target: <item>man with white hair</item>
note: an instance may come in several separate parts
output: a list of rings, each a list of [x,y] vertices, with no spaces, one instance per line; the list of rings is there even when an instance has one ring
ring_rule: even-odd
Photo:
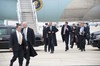
[[[37,54],[33,47],[33,44],[35,44],[35,37],[33,29],[28,27],[27,24],[27,22],[22,22],[23,29],[22,27],[22,32],[24,35],[26,42],[27,45],[26,48],[24,56],[26,60],[26,66],[30,65],[29,64],[30,58],[31,55],[33,57],[37,55]]]

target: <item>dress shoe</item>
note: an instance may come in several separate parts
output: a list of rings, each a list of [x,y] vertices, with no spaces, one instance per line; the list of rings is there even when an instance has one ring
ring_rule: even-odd
[[[69,47],[72,48],[73,48],[73,46]]]
[[[12,64],[11,62],[9,66],[13,66],[13,62]]]
[[[55,52],[53,51],[49,52],[52,54]]]
[[[66,52],[68,49],[65,49]]]
[[[85,48],[84,51],[86,51]]]
[[[47,52],[47,50],[44,51]]]

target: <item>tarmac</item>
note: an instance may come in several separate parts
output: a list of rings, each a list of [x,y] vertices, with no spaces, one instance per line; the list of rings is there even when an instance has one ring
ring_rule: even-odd
[[[58,45],[59,46],[55,47],[55,51],[52,55],[50,52],[44,52],[44,46],[34,47],[38,54],[36,57],[31,57],[30,64],[29,66],[100,66],[100,49],[96,48],[98,47],[93,47],[90,45],[86,45],[86,50],[85,52],[81,52],[81,51],[77,49],[76,45],[75,44],[72,50],[71,48],[67,51],[65,51],[65,44],[62,42],[60,32],[61,31],[57,32],[57,41]],[[8,49],[0,49],[0,66],[9,66],[10,62],[11,59],[13,55],[11,51],[10,53]],[[98,27],[92,27],[91,29],[92,33],[94,31],[100,30],[100,28],[99,30],[100,26]],[[14,64],[13,66],[18,66],[18,59],[17,59]],[[24,58],[23,66],[25,66],[25,64],[26,60]],[[61,30],[60,28],[59,30]]]
[[[100,66],[100,50],[97,48],[93,47],[90,45],[86,45],[86,51],[84,52],[85,51],[81,52],[81,51],[77,49],[76,45],[75,44],[72,50],[71,47],[68,51],[64,51],[65,49],[65,45],[62,41],[58,41],[58,45],[59,46],[55,47],[55,51],[52,55],[50,52],[44,52],[44,46],[36,47],[34,47],[38,54],[37,56],[33,58],[34,57],[31,57],[30,64],[29,66]],[[13,53],[8,51],[10,50],[6,49],[0,49],[0,66],[9,66],[10,60],[11,59],[13,55],[11,54]],[[14,64],[14,66],[18,66],[18,59],[17,59]],[[26,60],[24,58],[23,66],[25,66],[25,64]]]

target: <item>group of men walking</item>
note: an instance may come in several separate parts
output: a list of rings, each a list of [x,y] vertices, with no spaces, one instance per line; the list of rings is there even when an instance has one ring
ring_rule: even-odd
[[[68,25],[68,22],[64,22],[66,23],[62,26],[61,31],[62,41],[65,42],[65,51],[69,50],[69,43],[70,43],[70,48],[73,48],[75,42],[77,46],[78,49],[79,47],[79,50],[84,51],[85,51],[86,38],[88,42],[89,45],[89,43],[90,29],[88,23],[86,23],[80,22],[80,23],[76,25],[74,24],[71,26]],[[46,26],[43,27],[43,35],[45,47],[44,45],[44,51],[47,52],[47,47],[49,52],[50,50],[49,51],[50,47],[51,47],[51,53],[54,53],[54,46],[57,46],[56,32],[59,30],[55,27],[57,26],[52,26],[51,23],[51,21],[48,26],[48,23],[45,23]],[[51,25],[53,28],[53,30],[51,30]],[[69,38],[70,38],[70,42],[69,42]]]
[[[22,26],[21,26],[21,24],[18,23],[16,26],[16,31],[11,34],[10,39],[10,51],[13,51],[13,56],[10,62],[10,66],[13,66],[13,64],[18,57],[19,62],[19,66],[22,66],[23,64],[23,58],[27,59],[26,60],[26,66],[29,66],[30,57],[33,57],[37,55],[37,54],[33,47],[32,46],[35,42],[35,37],[33,29],[32,29],[27,26],[27,22],[22,22],[22,25]],[[85,24],[85,26],[83,22],[82,22],[77,25],[77,26],[74,24],[71,26],[68,25],[68,22],[64,22],[66,23],[62,26],[61,33],[62,39],[64,43],[65,41],[65,51],[68,51],[69,50],[69,36],[70,38],[70,45],[71,45],[70,47],[73,48],[75,42],[77,46],[77,49],[78,47],[81,51],[85,51],[86,38],[88,42],[89,45],[89,41],[90,29],[88,25],[88,23]],[[55,47],[56,46],[57,46],[56,32],[59,30],[55,27],[57,26],[53,26],[51,21],[50,23],[49,21],[49,24],[47,23],[46,22],[44,28],[43,26],[43,31],[44,45],[45,43],[44,47],[44,51],[47,52],[47,51],[51,53],[54,53]],[[22,29],[21,27],[23,26],[23,27]]]
[[[22,66],[23,64],[23,58],[27,59],[26,60],[26,66],[29,66],[30,56],[33,57],[37,55],[37,54],[32,45],[35,43],[35,37],[33,29],[32,29],[27,26],[27,22],[23,22],[22,25],[21,27],[21,25],[22,24],[17,23],[16,27],[16,31],[11,34],[10,39],[10,51],[13,51],[13,56],[10,62],[10,66],[13,66],[13,64],[18,57],[19,62],[19,66]],[[24,28],[20,28],[22,27],[23,26],[23,27]]]

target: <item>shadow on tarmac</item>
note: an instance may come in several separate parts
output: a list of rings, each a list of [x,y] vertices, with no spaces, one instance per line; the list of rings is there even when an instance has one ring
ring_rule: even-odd
[[[11,53],[11,51],[0,51],[0,53]]]
[[[88,49],[88,51],[100,51],[100,49],[96,48],[98,49]]]
[[[11,53],[13,51],[5,50],[0,50],[0,53]],[[37,50],[35,51],[39,51],[39,52],[44,50]]]

